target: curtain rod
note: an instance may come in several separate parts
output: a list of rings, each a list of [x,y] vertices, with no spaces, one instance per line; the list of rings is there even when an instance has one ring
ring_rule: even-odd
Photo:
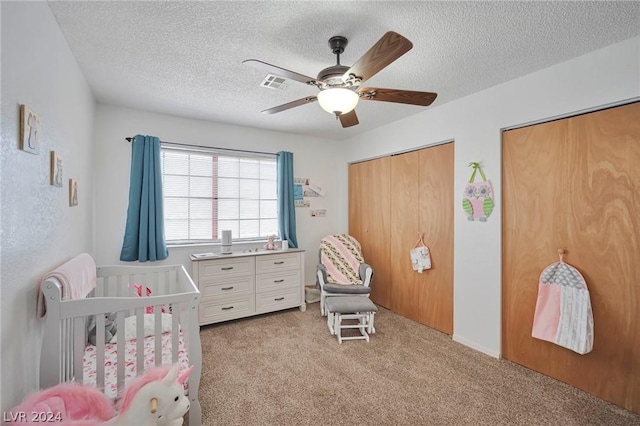
[[[256,151],[238,150],[239,149],[222,148],[206,146],[171,142],[165,141],[160,141],[162,145],[162,143],[182,146],[189,147],[193,147],[207,149],[217,149],[222,150],[239,152],[248,153],[254,153],[268,155],[277,155],[276,153]],[[132,137],[124,137],[128,142],[132,142],[134,138]]]

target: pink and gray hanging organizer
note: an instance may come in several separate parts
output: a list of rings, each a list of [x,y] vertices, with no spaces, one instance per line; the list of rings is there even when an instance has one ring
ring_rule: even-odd
[[[563,260],[564,251],[559,249],[560,261],[549,266],[540,274],[537,300],[533,324],[532,337],[551,342],[581,354],[587,354],[592,350],[594,337],[594,325],[589,292],[584,278],[576,268],[567,264]]]

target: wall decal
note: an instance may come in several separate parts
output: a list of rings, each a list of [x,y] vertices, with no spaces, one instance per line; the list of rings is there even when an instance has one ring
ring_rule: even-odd
[[[469,221],[480,220],[478,221],[485,222],[494,209],[493,193],[491,183],[486,178],[478,162],[471,162],[468,167],[473,167],[473,171],[469,181],[465,186],[462,205]],[[482,182],[475,182],[476,172],[481,174]]]
[[[318,197],[319,195],[319,194],[311,189],[307,186],[303,187],[303,197]]]
[[[40,124],[40,117],[24,105],[20,105],[20,148],[26,152],[34,154],[39,154]]]

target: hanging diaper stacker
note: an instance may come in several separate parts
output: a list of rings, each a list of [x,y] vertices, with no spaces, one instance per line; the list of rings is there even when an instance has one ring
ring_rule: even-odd
[[[477,220],[485,222],[494,209],[493,193],[490,181],[487,181],[485,175],[478,162],[471,162],[468,167],[473,167],[473,171],[469,180],[465,186],[462,204],[468,220],[472,221]],[[479,172],[483,182],[475,182],[476,172]]]
[[[423,240],[423,233],[419,233],[419,237],[413,249],[410,250],[410,254],[412,263],[412,268],[420,273],[421,273],[426,269],[431,269],[431,264],[430,253],[428,248]]]
[[[551,342],[581,354],[589,353],[593,349],[594,327],[592,311],[589,292],[584,278],[577,269],[567,264],[563,260],[564,250],[558,250],[560,261],[548,266],[542,273],[539,280],[539,287],[533,323],[532,337]]]

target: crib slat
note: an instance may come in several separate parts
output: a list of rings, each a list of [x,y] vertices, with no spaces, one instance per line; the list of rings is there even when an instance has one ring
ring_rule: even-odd
[[[158,278],[159,288],[161,288],[162,294],[170,294],[169,282],[167,279],[166,272],[162,272],[158,273]],[[168,305],[166,308],[168,313]]]
[[[125,296],[127,290],[125,285],[123,285],[123,279],[122,275],[118,275],[116,279],[117,281],[117,297],[118,295],[120,297]]]
[[[100,389],[104,388],[105,378],[104,379],[105,371],[104,353],[105,351],[105,314],[97,314],[96,318],[96,383],[98,388]]]
[[[83,374],[84,372],[83,359],[86,341],[86,335],[84,331],[85,322],[84,317],[77,317],[74,319],[73,330],[73,349],[72,353],[73,359],[73,366],[74,380],[79,383],[83,383]],[[71,340],[70,335],[68,340]]]
[[[171,335],[172,343],[171,341],[172,353],[172,363],[178,363],[178,349],[179,331],[180,315],[181,311],[179,302],[175,304],[172,304],[172,331]]]
[[[61,332],[60,336],[61,346],[63,350],[61,354],[60,365],[61,368],[59,376],[59,381],[63,382],[67,380],[68,372],[69,368],[68,367],[68,335],[68,320],[61,320],[60,322]],[[41,356],[46,356],[46,354],[42,352]],[[67,338],[65,341],[65,336]]]
[[[144,316],[145,308],[138,308],[134,311],[136,311],[136,362],[137,374],[140,375],[144,370]],[[144,295],[144,288],[143,293]]]
[[[162,309],[163,305],[154,306],[154,328],[155,326],[154,333],[155,352],[154,356],[155,360],[155,365],[158,366],[162,365]]]
[[[125,370],[125,311],[118,311],[116,318],[117,354],[117,382],[118,395],[119,397],[124,388]]]
[[[75,328],[73,319],[66,319],[66,334],[64,338],[66,353],[66,365],[64,381],[69,381],[73,379],[73,346],[74,342],[73,339]],[[82,319],[83,329],[83,335],[84,333],[84,326],[85,322]]]

